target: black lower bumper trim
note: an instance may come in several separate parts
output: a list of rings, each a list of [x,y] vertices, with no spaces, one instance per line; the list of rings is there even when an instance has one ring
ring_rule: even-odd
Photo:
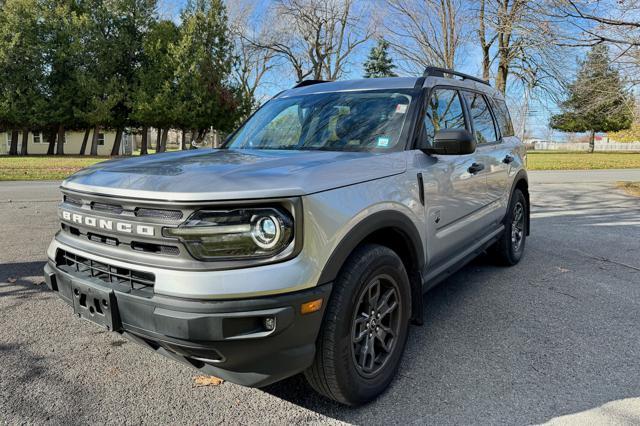
[[[114,298],[113,307],[117,309],[118,327],[114,330],[134,341],[150,348],[161,354],[195,367],[202,371],[245,386],[263,386],[301,372],[310,365],[315,354],[315,344],[325,308],[331,289],[331,283],[307,290],[251,299],[227,300],[191,300],[156,295],[148,297],[114,291],[102,281],[76,277],[57,268],[51,261],[45,267],[45,280],[48,286],[70,305],[74,306],[74,288],[85,286],[113,291]],[[300,314],[300,304],[323,297],[323,305],[320,311],[304,315]]]

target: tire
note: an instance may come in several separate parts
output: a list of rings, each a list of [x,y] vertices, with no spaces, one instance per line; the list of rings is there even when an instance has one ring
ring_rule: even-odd
[[[512,195],[510,204],[504,221],[505,231],[498,241],[489,249],[489,253],[492,259],[497,263],[504,266],[512,266],[517,264],[521,259],[523,255],[526,241],[527,229],[527,215],[529,207],[525,197],[520,189],[515,189]]]
[[[394,378],[404,351],[411,314],[411,287],[403,263],[395,252],[381,245],[367,244],[356,249],[348,259],[336,279],[317,342],[317,349],[313,364],[305,373],[308,383],[319,393],[337,402],[352,406],[362,404],[375,398],[385,390]],[[373,303],[376,307],[372,318],[370,308]]]

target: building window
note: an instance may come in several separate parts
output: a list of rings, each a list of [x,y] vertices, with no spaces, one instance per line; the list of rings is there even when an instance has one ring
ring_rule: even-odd
[[[34,144],[49,144],[49,137],[48,133],[37,132],[39,133],[33,133],[33,140]],[[66,133],[63,138],[63,144],[67,143],[66,137]]]
[[[104,146],[105,142],[105,137],[104,133],[99,133],[98,136],[97,142],[98,146]]]

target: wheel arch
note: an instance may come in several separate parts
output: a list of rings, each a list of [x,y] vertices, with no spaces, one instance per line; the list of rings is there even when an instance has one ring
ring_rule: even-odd
[[[325,283],[335,280],[346,261],[356,248],[363,244],[372,243],[383,245],[395,251],[402,261],[408,274],[412,289],[412,319],[414,323],[422,323],[422,276],[421,272],[425,262],[424,250],[419,232],[412,220],[401,212],[390,210],[375,212],[354,226],[341,240],[331,254],[320,275],[319,283]]]
[[[511,206],[511,200],[513,196],[515,189],[520,189],[523,193],[527,204],[526,215],[526,230],[527,228],[526,236],[530,235],[530,200],[528,180],[528,176],[526,170],[521,169],[516,175],[513,181],[508,203],[507,206]]]

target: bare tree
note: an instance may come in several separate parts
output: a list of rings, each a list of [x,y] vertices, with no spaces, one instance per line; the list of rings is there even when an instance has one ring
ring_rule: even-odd
[[[567,24],[567,30],[564,34],[564,41],[571,47],[590,46],[605,43],[621,46],[626,46],[627,48],[640,47],[640,1],[636,0],[595,0],[548,0],[554,17],[564,20]]]
[[[486,4],[486,0],[479,0],[478,19],[479,24],[478,31],[478,35],[482,56],[482,78],[487,81],[489,81],[491,74],[491,65],[492,61],[491,56],[491,48],[498,36],[498,32],[494,32],[490,37],[487,33],[487,25],[485,16]]]
[[[465,17],[470,17],[463,5],[463,0],[387,0],[389,14],[385,20],[386,37],[400,60],[400,67],[411,73],[422,72],[426,66],[434,65],[452,69],[459,65],[462,47],[468,39],[468,27],[465,23]]]
[[[640,83],[640,0],[547,0],[547,9],[551,11],[551,18],[565,22],[563,33],[559,35],[559,44],[570,47],[590,47],[604,43],[610,47],[612,61],[629,82],[636,85]]]
[[[527,0],[479,0],[477,9],[478,39],[482,54],[482,74],[485,79],[489,79],[492,69],[495,69],[495,84],[497,89],[506,93],[508,80],[511,75],[528,88],[546,87],[551,92],[557,88],[557,83],[562,82],[566,73],[565,65],[567,58],[556,39],[560,23],[551,18],[547,11],[539,1]]]
[[[348,64],[352,54],[373,35],[373,23],[370,19],[370,13],[365,4],[355,5],[354,0],[277,0],[269,12],[272,25],[262,39],[252,41],[255,46],[271,50],[275,55],[282,58],[293,68],[297,80],[301,81],[306,78],[333,80],[340,78]]]
[[[229,4],[229,24],[231,33],[234,37],[236,62],[233,69],[233,74],[240,86],[243,93],[243,98],[251,100],[255,105],[260,103],[256,96],[256,91],[265,77],[277,65],[275,51],[262,46],[265,35],[264,26],[270,23],[264,21],[256,25],[253,19],[256,11],[254,2],[235,1]]]

